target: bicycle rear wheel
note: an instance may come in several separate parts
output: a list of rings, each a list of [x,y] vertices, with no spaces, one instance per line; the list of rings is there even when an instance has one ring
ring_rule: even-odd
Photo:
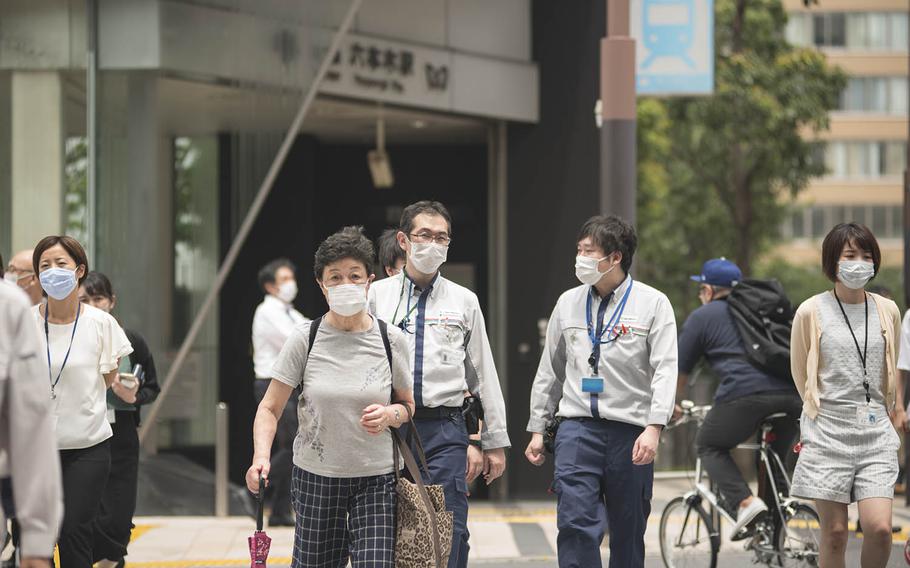
[[[784,507],[784,515],[786,522],[782,525],[778,523],[776,539],[780,555],[780,566],[789,567],[819,567],[819,551],[821,536],[821,532],[818,514],[811,506],[801,503],[791,503]]]
[[[664,509],[660,520],[659,535],[661,552],[664,564],[668,568],[680,568],[699,567],[716,568],[719,539],[714,532],[709,516],[698,501],[688,502],[685,497],[681,496],[670,501]]]

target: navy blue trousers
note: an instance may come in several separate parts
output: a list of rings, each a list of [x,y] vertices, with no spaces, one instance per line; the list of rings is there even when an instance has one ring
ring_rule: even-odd
[[[632,446],[643,431],[642,427],[614,421],[587,419],[571,419],[561,422],[555,442],[555,474],[554,489],[558,496],[557,537],[559,568],[588,568],[602,566],[600,548],[608,520],[610,529],[610,568],[635,568],[644,566],[644,535],[650,510],[653,485],[653,464],[639,466],[632,464]]]
[[[469,554],[469,534],[467,526],[468,504],[467,495],[466,468],[468,437],[463,417],[459,411],[446,418],[434,419],[417,419],[413,422],[424,446],[429,470],[429,483],[443,485],[447,510],[454,512],[454,523],[452,547],[447,568],[466,568]]]

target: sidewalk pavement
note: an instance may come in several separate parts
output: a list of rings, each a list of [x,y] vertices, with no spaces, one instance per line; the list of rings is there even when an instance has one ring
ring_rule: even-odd
[[[256,526],[249,517],[137,517],[127,564],[134,568],[187,568],[199,566],[242,566],[250,563],[247,539]],[[556,515],[555,500],[499,503],[479,502],[472,504],[469,520],[471,536],[471,564],[500,564],[514,560],[535,561],[556,565]],[[647,556],[659,558],[658,525],[663,508],[673,497],[683,494],[691,485],[684,479],[655,481],[652,510],[645,539]],[[268,535],[273,538],[269,565],[289,565],[293,542],[293,528],[268,528]],[[906,542],[910,520],[910,511],[903,507],[900,497],[895,503],[894,524],[904,526],[904,532],[894,535],[894,543]],[[721,550],[732,551],[740,550],[741,544],[724,542]],[[856,519],[855,505],[851,512],[851,518]]]

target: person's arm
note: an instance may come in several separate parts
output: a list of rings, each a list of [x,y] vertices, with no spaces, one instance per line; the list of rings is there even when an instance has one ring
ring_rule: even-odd
[[[677,331],[674,312],[669,301],[665,296],[661,296],[658,301],[648,338],[649,359],[652,372],[651,389],[651,401],[648,424],[633,446],[632,460],[637,466],[651,463],[655,457],[661,431],[670,419],[673,410],[678,376],[678,360]]]
[[[391,352],[392,350],[391,369],[392,394],[389,405],[373,404],[364,409],[360,423],[368,433],[375,435],[382,433],[387,427],[398,428],[408,421],[413,414],[415,407],[413,395],[413,376],[411,372],[409,347],[403,333],[396,328],[389,327],[388,330]]]
[[[63,513],[61,476],[49,387],[38,379],[46,376],[46,367],[42,366],[42,353],[31,316],[24,304],[14,323],[11,344],[13,348],[10,354],[6,397],[2,397],[5,408],[0,410],[0,416],[9,416],[9,422],[0,426],[0,449],[7,448],[17,520],[21,531],[20,552],[23,557],[23,566],[27,564],[34,566],[52,556]]]
[[[791,373],[796,387],[801,397],[805,400],[805,388],[808,377],[807,362],[809,348],[811,344],[811,336],[814,331],[811,324],[811,300],[807,300],[797,310],[792,324],[790,348],[791,358]]]
[[[152,403],[156,400],[160,392],[160,386],[157,380],[157,372],[153,356],[147,344],[142,337],[138,337],[140,345],[134,347],[139,354],[135,361],[142,366],[144,375],[142,384],[136,396],[136,405],[140,406]]]
[[[124,331],[117,321],[111,315],[102,313],[102,350],[100,360],[100,372],[103,377],[106,388],[110,388],[117,378],[121,359],[132,353],[133,348]]]
[[[278,380],[272,379],[265,395],[259,406],[255,417],[253,429],[254,454],[252,464],[247,473],[246,478],[247,486],[250,492],[259,493],[259,475],[268,480],[270,468],[270,459],[271,449],[277,429],[277,424],[292,393],[294,388]]]
[[[467,311],[468,325],[465,350],[465,372],[469,390],[477,394],[484,407],[485,418],[481,432],[481,441],[483,453],[483,472],[485,480],[488,485],[503,474],[506,466],[505,449],[511,445],[507,429],[505,404],[486,330],[484,318],[477,297],[472,295],[470,299],[470,306]]]
[[[898,365],[896,370],[892,373],[895,381],[895,405],[891,415],[892,423],[897,430],[906,430],[907,416],[904,404],[904,392],[905,386],[904,373]],[[896,305],[891,301],[890,306],[891,310],[892,326],[895,336],[893,340],[895,345],[902,347],[902,342],[905,340],[901,323],[900,313]],[[896,359],[899,361],[899,354]]]
[[[564,387],[567,356],[565,341],[559,315],[559,301],[548,321],[542,353],[530,394],[530,415],[526,430],[532,433],[531,439],[525,451],[526,458],[534,465],[539,466],[545,462],[545,451],[543,437],[547,424],[555,415]]]
[[[247,486],[252,493],[259,493],[259,479],[260,474],[267,479],[270,467],[270,451],[276,432],[278,422],[294,389],[302,384],[306,366],[309,347],[309,326],[302,325],[294,330],[282,348],[272,368],[272,378],[263,399],[258,406],[253,428],[254,455],[252,463],[246,474]],[[301,398],[307,395],[303,392]]]
[[[481,434],[483,449],[487,451],[509,447],[510,443],[507,429],[505,403],[487,334],[483,315],[476,297],[471,297],[472,301],[466,315],[468,319],[467,326],[465,369],[469,391],[477,394],[483,404],[485,418]]]
[[[682,412],[679,402],[687,397],[689,383],[689,375],[704,353],[704,323],[701,317],[702,312],[696,311],[691,314],[684,324],[678,340],[678,351],[679,355],[676,391],[676,402],[674,409],[673,418],[677,418]]]

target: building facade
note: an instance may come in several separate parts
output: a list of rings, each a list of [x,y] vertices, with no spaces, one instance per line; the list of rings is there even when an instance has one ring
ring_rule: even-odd
[[[262,295],[254,278],[259,267],[277,256],[289,257],[299,266],[297,307],[311,318],[327,310],[312,274],[312,256],[318,242],[345,224],[363,225],[371,238],[396,223],[403,206],[418,199],[438,199],[451,206],[455,226],[446,275],[478,292],[507,400],[513,444],[508,478],[493,486],[502,494],[542,496],[552,472],[529,466],[523,458],[529,392],[540,351],[538,320],[547,317],[560,292],[575,284],[573,266],[576,229],[599,210],[599,136],[591,112],[598,95],[599,43],[605,32],[604,2],[593,0],[568,4],[539,0],[367,0],[360,5],[346,34],[337,33],[355,6],[354,0],[12,0],[0,2],[0,253],[5,259],[49,234],[71,233],[88,245],[91,267],[110,275],[118,296],[117,317],[147,337],[164,380],[188,331],[193,327],[303,100],[312,99],[301,126],[210,311],[199,322],[199,332],[144,446],[150,451],[177,451],[209,464],[215,437],[215,405],[226,400],[230,409],[230,473],[238,483],[251,454],[249,428],[254,414],[249,324]],[[376,188],[366,158],[381,122],[395,185]],[[328,58],[333,41],[339,46],[338,55]],[[314,87],[321,66],[325,79]]]
[[[903,265],[903,175],[906,167],[908,130],[908,3],[904,0],[824,0],[806,9],[801,0],[785,0],[784,4],[789,13],[787,36],[792,45],[819,48],[832,64],[839,66],[849,77],[848,86],[841,95],[839,108],[830,114],[830,130],[821,134],[817,156],[827,167],[828,175],[814,181],[799,197],[799,208],[784,228],[784,234],[793,240],[786,247],[788,254],[801,261],[817,261],[820,240],[835,223],[854,220],[867,224],[881,240],[885,264],[895,268]]]

